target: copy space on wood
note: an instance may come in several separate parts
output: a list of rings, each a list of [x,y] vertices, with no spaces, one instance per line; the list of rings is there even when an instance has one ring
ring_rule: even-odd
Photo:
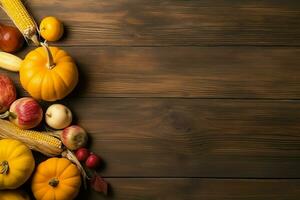
[[[118,177],[233,177],[246,178],[295,178],[300,177],[299,169],[300,165],[299,155],[300,151],[299,123],[300,117],[300,101],[292,101],[219,100],[144,98],[78,98],[64,102],[72,109],[79,120],[77,122],[86,128],[92,139],[92,149],[103,157],[106,163],[102,175]]]

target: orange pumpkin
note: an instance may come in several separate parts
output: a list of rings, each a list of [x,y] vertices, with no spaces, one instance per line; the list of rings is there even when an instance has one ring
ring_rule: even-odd
[[[78,71],[76,65],[71,57],[63,50],[57,47],[47,47],[44,43],[43,47],[36,48],[34,51],[29,52],[21,64],[20,71],[20,80],[23,87],[30,95],[36,99],[41,99],[47,101],[55,101],[63,98],[69,94],[75,87],[78,81]]]
[[[68,160],[64,158],[50,158],[39,165],[33,177],[32,184],[32,190],[34,195],[37,200],[49,200],[53,199],[58,200],[70,200],[74,199],[77,195],[80,189],[81,183],[81,179],[80,172],[76,166]]]

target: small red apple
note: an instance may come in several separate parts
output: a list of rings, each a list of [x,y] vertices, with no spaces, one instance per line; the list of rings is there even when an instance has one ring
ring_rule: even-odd
[[[10,108],[9,120],[22,129],[30,129],[36,127],[41,121],[43,117],[43,111],[41,107],[37,101],[32,98],[28,97],[24,97],[24,98],[17,99],[17,100],[13,102]]]
[[[85,163],[87,167],[91,169],[95,169],[95,168],[99,167],[101,161],[100,157],[92,153],[91,153],[89,157],[87,159]]]
[[[86,160],[90,154],[89,150],[85,148],[79,148],[76,152],[76,156],[78,160],[82,162],[86,161]]]
[[[14,85],[12,81],[8,76],[0,74],[0,113],[2,113],[8,110],[10,105],[16,100],[16,90]]]

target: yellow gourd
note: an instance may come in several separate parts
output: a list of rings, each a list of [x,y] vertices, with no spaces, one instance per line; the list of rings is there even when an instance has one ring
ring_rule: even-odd
[[[80,189],[81,183],[81,179],[80,172],[77,167],[66,158],[50,158],[39,165],[33,177],[32,184],[32,191],[34,195],[37,200],[48,200],[52,199],[59,200],[70,200],[74,199],[77,195]]]
[[[4,139],[0,141],[0,190],[5,189],[15,189],[24,184],[28,179],[31,175],[33,171],[35,166],[35,162],[31,151],[28,147],[19,141],[11,139]]]
[[[42,47],[37,48],[30,52],[29,52],[21,64],[20,71],[20,80],[22,85],[24,89],[28,91],[30,95],[36,99],[41,99],[47,101],[55,101],[63,98],[69,94],[75,87],[78,81],[78,71],[76,65],[71,57],[63,50],[57,47],[47,47],[44,43]]]
[[[0,200],[30,200],[29,196],[25,193],[18,190],[6,190],[4,191],[0,191]]]
[[[43,19],[40,24],[40,33],[43,38],[48,41],[54,41],[52,42],[59,40],[62,36],[64,32],[64,28],[62,22],[58,19],[57,18],[52,16],[48,16]]]

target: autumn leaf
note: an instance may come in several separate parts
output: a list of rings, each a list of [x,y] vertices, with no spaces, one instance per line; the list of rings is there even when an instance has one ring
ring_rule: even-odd
[[[91,180],[90,181],[91,187],[96,191],[104,194],[107,195],[108,191],[108,186],[107,182],[105,182],[103,178],[96,173],[95,173]]]

